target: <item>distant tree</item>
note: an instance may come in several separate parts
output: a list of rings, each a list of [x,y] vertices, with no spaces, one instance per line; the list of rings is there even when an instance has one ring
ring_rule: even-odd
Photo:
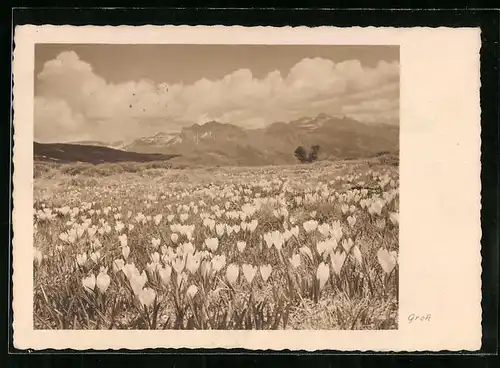
[[[317,160],[318,158],[320,147],[319,145],[313,145],[310,150],[309,155],[309,162],[313,162]]]
[[[302,163],[307,162],[308,162],[308,156],[307,152],[305,148],[301,146],[300,146],[298,147],[297,147],[294,153],[296,158]]]

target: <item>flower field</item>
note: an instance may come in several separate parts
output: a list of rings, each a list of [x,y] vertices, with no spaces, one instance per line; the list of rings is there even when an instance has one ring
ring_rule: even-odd
[[[38,329],[396,329],[398,316],[399,180],[398,167],[357,161],[276,167],[193,169],[155,169],[88,177],[80,173],[73,175],[57,171],[35,179],[34,227],[34,325]]]

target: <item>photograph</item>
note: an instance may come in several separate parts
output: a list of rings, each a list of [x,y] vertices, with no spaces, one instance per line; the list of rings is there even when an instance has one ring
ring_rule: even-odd
[[[480,66],[481,31],[473,28],[308,27],[170,26],[81,26],[26,25],[16,28],[13,60],[12,315],[13,346],[20,350],[217,349],[383,352],[475,350],[481,346],[481,143]]]
[[[35,329],[204,329],[221,330],[304,329],[309,330],[398,329],[399,123],[399,46],[345,46],[36,44],[35,48],[34,91],[34,249],[33,312]]]

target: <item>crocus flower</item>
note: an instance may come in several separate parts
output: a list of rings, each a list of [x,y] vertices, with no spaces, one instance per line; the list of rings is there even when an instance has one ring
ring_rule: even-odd
[[[141,290],[136,293],[140,302],[143,306],[150,307],[153,303],[156,297],[156,293],[153,289],[146,287],[148,288],[141,288]]]
[[[258,225],[258,221],[259,220],[256,219],[252,220],[249,224],[248,222],[247,229],[247,230],[251,232],[252,233],[253,233]]]
[[[162,267],[158,268],[158,272],[163,283],[166,287],[170,282],[172,270],[172,267],[171,267],[167,265],[164,267]]]
[[[238,278],[239,272],[239,268],[238,266],[234,264],[230,264],[227,268],[226,273],[226,277],[229,283],[234,286]]]
[[[129,281],[134,293],[137,295],[140,293],[144,286],[147,281],[147,276],[144,270],[141,274],[135,274],[130,277]]]
[[[121,233],[125,227],[125,225],[121,222],[118,221],[115,226],[115,229],[117,233]]]
[[[224,234],[225,230],[226,229],[225,224],[216,224],[216,232],[219,237],[220,237]]]
[[[85,290],[91,292],[94,290],[96,283],[96,278],[94,274],[92,274],[87,277],[82,279],[82,284]]]
[[[193,254],[195,250],[195,248],[191,242],[186,242],[182,244],[181,247],[183,253],[189,255],[189,254]]]
[[[91,258],[93,262],[97,264],[98,263],[100,258],[101,258],[101,255],[99,251],[96,251],[90,254],[90,258]]]
[[[362,263],[362,254],[358,246],[357,245],[353,245],[355,246],[352,249],[352,253],[357,262],[361,265]]]
[[[237,245],[237,248],[240,253],[242,253],[244,250],[246,246],[246,242],[242,241],[238,241],[236,245]]]
[[[340,275],[341,270],[344,264],[347,254],[341,250],[340,251],[336,251],[330,254],[330,256],[333,272],[334,270],[335,274]]]
[[[368,211],[371,215],[378,214],[376,215],[381,215],[381,212],[383,208],[385,203],[380,199],[377,199],[373,201],[368,209]]]
[[[331,234],[333,238],[334,238],[339,242],[342,237],[343,234],[341,222],[337,220],[332,223],[331,230]]]
[[[350,228],[353,228],[356,222],[356,217],[354,216],[349,216],[347,217],[347,221],[348,223]]]
[[[153,218],[156,225],[158,226],[161,221],[163,217],[162,214],[159,214],[157,215]]]
[[[151,262],[146,264],[146,268],[149,273],[150,274],[154,274],[159,267],[160,269],[161,265],[159,263],[155,262]]]
[[[242,272],[243,270],[244,277],[248,283],[249,284],[251,284],[254,278],[257,271],[257,267],[248,264],[244,264],[242,267]]]
[[[342,242],[342,246],[344,249],[346,253],[349,253],[354,244],[351,238],[347,239],[343,239]]]
[[[298,268],[300,266],[301,260],[300,256],[299,254],[295,254],[290,258],[290,262],[291,264],[294,268]]]
[[[397,253],[394,251],[390,252],[386,249],[381,247],[377,253],[377,257],[380,265],[384,271],[385,273],[390,274],[394,268],[397,262]]]
[[[123,246],[122,249],[122,254],[125,260],[127,260],[128,257],[130,253],[130,247],[128,246]]]
[[[331,238],[326,240],[317,242],[317,250],[319,255],[323,255],[327,256],[329,254],[334,250],[335,250],[338,244],[335,238]]]
[[[34,248],[34,261],[39,265],[40,265],[43,259],[43,257],[42,253],[38,248]]]
[[[115,273],[121,270],[122,270],[125,265],[125,264],[124,260],[120,258],[121,259],[115,259],[113,263],[113,272],[115,272]]]
[[[123,234],[118,237],[120,242],[121,246],[124,247],[128,245],[128,241],[127,236],[126,234]]]
[[[277,231],[273,231],[271,234],[272,241],[276,249],[276,250],[280,251],[282,248],[285,240],[281,232],[276,230]]]
[[[325,223],[324,224],[318,225],[317,229],[322,235],[326,237],[330,234],[331,230],[331,226],[329,224]]]
[[[319,281],[319,290],[321,291],[324,287],[329,276],[329,267],[327,263],[321,262],[318,267],[316,276],[318,281]]]
[[[218,239],[216,238],[209,238],[205,240],[205,244],[208,249],[212,252],[214,252],[217,250],[219,243]]]
[[[217,272],[219,271],[225,266],[226,262],[226,256],[224,255],[217,255],[212,258],[212,267],[215,272]]]
[[[186,291],[186,295],[191,299],[196,295],[198,291],[198,287],[195,285],[190,285]]]
[[[399,225],[399,213],[392,212],[391,214],[390,212],[389,218],[392,224],[396,226]]]
[[[207,277],[211,276],[212,272],[212,265],[211,261],[207,260],[203,260],[201,263],[200,268],[201,275],[206,278]]]
[[[139,274],[139,272],[134,263],[126,263],[122,268],[122,270],[127,278],[130,280],[131,277],[135,274]]]
[[[271,275],[272,269],[271,265],[263,265],[265,266],[260,266],[260,273],[262,278],[264,282],[268,282],[267,281]]]
[[[303,223],[303,227],[306,232],[309,233],[317,229],[318,225],[318,222],[314,220],[310,220]]]
[[[105,268],[101,268],[99,275],[97,276],[96,283],[101,293],[105,293],[108,288],[110,284],[110,277],[107,273],[107,269]]]
[[[185,261],[182,257],[178,257],[174,260],[173,265],[173,267],[177,274],[180,274],[183,270],[185,266]]]
[[[77,254],[76,257],[76,261],[78,265],[82,267],[86,264],[87,260],[87,254],[85,253],[81,253],[83,254]]]
[[[156,249],[160,246],[161,240],[160,238],[152,238],[151,240],[151,244],[154,249]]]
[[[376,226],[380,229],[382,230],[385,229],[386,225],[386,220],[383,218],[378,218],[375,222]]]
[[[265,243],[266,241],[267,248],[271,248],[273,244],[273,238],[271,233],[265,233],[263,236]]]
[[[186,264],[186,269],[192,273],[193,274],[197,271],[200,265],[201,258],[200,256],[201,254],[199,253],[195,253],[197,254],[188,254]]]
[[[97,227],[95,227],[95,225],[92,227],[87,228],[87,232],[89,236],[89,238],[93,238],[95,235],[97,231]]]

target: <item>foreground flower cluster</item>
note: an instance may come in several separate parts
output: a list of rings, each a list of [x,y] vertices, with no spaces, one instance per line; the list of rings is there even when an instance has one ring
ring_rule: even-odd
[[[399,182],[396,169],[383,167],[369,169],[359,164],[346,164],[339,166],[286,169],[278,168],[240,169],[212,175],[211,180],[195,177],[189,183],[158,180],[154,183],[135,178],[104,178],[94,187],[70,187],[59,195],[37,196],[34,212],[34,307],[36,328],[81,329],[169,329],[396,328],[398,295],[398,270]]]

